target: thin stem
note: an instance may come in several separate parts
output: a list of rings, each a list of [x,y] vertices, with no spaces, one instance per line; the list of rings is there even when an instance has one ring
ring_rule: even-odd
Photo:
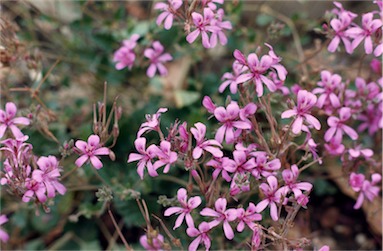
[[[127,250],[133,250],[129,245],[126,240],[121,231],[112,213],[110,209],[108,209],[108,213],[111,219],[116,230],[117,231],[120,238],[123,242],[126,249]]]
[[[65,174],[61,177],[61,181],[65,179],[75,171],[76,171],[78,167],[77,166],[75,167],[71,170]]]
[[[45,81],[51,73],[52,71],[61,60],[60,58],[56,60],[54,64],[53,64],[45,75],[39,83],[37,87],[36,87],[33,92],[36,96],[40,88]]]
[[[309,167],[322,160],[322,157],[319,158],[307,164],[300,169],[299,168],[299,173],[300,173]]]
[[[261,6],[260,10],[265,13],[275,17],[276,18],[287,24],[291,30],[294,42],[294,44],[296,48],[300,62],[304,62],[305,60],[305,56],[303,50],[302,43],[301,45],[299,34],[294,24],[291,19],[284,15],[272,9],[268,6],[266,5],[262,5],[264,6]],[[300,65],[302,66],[303,74],[305,75],[306,79],[309,79],[307,65],[305,64]]]
[[[163,220],[154,214],[151,215],[154,217],[158,222],[159,220],[159,222],[161,226],[164,230],[167,235],[168,235],[172,242],[176,247],[181,248],[181,250],[184,250],[181,243],[179,239],[175,238],[170,232],[169,230],[164,223]]]

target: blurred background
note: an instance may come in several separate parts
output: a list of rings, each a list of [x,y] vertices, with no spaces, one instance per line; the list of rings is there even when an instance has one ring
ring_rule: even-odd
[[[172,198],[182,183],[171,183],[164,174],[155,179],[146,177],[142,182],[136,172],[136,163],[126,164],[128,153],[135,151],[133,144],[140,124],[145,121],[145,114],[155,113],[159,107],[168,107],[169,111],[162,116],[161,125],[168,128],[176,119],[187,121],[189,126],[199,121],[209,125],[213,125],[201,104],[202,98],[208,94],[217,104],[223,104],[229,92],[221,94],[217,91],[224,73],[231,70],[234,49],[239,49],[246,54],[255,51],[265,43],[271,44],[289,72],[285,85],[290,86],[297,83],[311,89],[319,78],[319,72],[327,67],[340,71],[359,63],[360,54],[356,53],[350,56],[343,53],[331,54],[324,50],[319,54],[315,54],[325,43],[326,37],[317,30],[327,21],[325,12],[333,8],[332,1],[228,1],[225,5],[226,18],[232,22],[234,28],[226,34],[229,38],[228,45],[208,50],[202,47],[199,40],[190,46],[186,41],[182,23],[177,23],[168,31],[156,25],[155,20],[158,14],[153,8],[153,1],[85,1],[27,0],[21,1],[1,1],[1,43],[0,52],[1,108],[8,100],[17,103],[23,114],[36,113],[32,127],[26,131],[37,155],[51,155],[60,156],[60,146],[72,139],[86,139],[92,132],[92,106],[103,98],[104,82],[108,82],[107,97],[109,110],[116,96],[123,112],[119,125],[120,135],[113,149],[116,156],[115,162],[103,157],[104,168],[99,171],[102,181],[92,171],[90,166],[85,166],[66,178],[65,183],[69,191],[63,196],[58,196],[52,204],[50,213],[41,212],[37,217],[34,205],[28,205],[15,198],[2,187],[1,196],[1,213],[8,215],[11,221],[2,226],[12,237],[1,249],[45,250],[124,250],[123,245],[106,211],[107,203],[99,200],[95,192],[106,185],[113,188],[113,199],[110,206],[125,238],[136,249],[142,249],[138,242],[140,236],[144,234],[145,223],[135,200],[137,193],[146,201],[151,212],[161,217],[164,209],[158,202],[160,194]],[[325,160],[324,166],[313,166],[303,178],[315,184],[307,210],[301,210],[290,233],[292,238],[306,237],[312,239],[316,246],[328,245],[340,250],[368,250],[381,249],[381,208],[371,206],[370,211],[354,210],[355,195],[337,181],[341,165],[334,160]],[[112,54],[120,47],[123,40],[135,33],[141,34],[140,47],[148,47],[153,40],[159,40],[175,60],[167,64],[169,76],[149,78],[145,74],[147,66],[139,54],[138,60],[143,67],[134,66],[132,70],[116,70]],[[369,2],[343,2],[345,9],[360,13],[374,9],[374,5]],[[313,58],[305,63],[309,70],[310,79],[302,79],[300,60],[300,55]],[[72,155],[61,163],[66,174],[73,168],[76,156]],[[47,76],[35,97],[30,93]],[[184,172],[176,169],[172,173],[180,178],[187,177]],[[174,217],[170,217],[166,223],[170,230],[173,225]],[[356,72],[351,70],[345,78],[354,79]],[[381,152],[381,137],[380,133],[376,152]],[[282,109],[275,100],[275,110]],[[154,220],[152,225],[160,225]]]

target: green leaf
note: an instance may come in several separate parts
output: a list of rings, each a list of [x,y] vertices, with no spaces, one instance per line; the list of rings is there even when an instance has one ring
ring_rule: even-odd
[[[176,105],[178,108],[182,108],[182,107],[191,105],[192,104],[197,101],[200,97],[200,93],[199,92],[191,91],[179,90],[175,92],[175,99]]]
[[[268,15],[264,14],[259,14],[261,15],[258,15],[256,19],[256,23],[260,26],[265,26],[271,23],[274,19],[274,18]]]
[[[337,190],[331,183],[325,180],[321,179],[316,179],[314,182],[314,192],[317,196],[330,195],[336,194]]]

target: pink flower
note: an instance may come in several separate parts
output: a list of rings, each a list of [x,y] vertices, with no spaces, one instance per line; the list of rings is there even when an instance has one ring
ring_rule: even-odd
[[[154,9],[158,9],[163,11],[157,18],[156,22],[159,27],[164,21],[164,27],[167,31],[171,28],[173,23],[174,15],[177,11],[182,5],[182,0],[168,0],[168,4],[161,2],[155,4]]]
[[[22,198],[23,203],[24,202],[28,202],[32,199],[35,194],[37,198],[41,203],[44,203],[47,199],[45,192],[46,194],[46,188],[43,183],[37,181],[33,179],[27,178],[25,181],[25,187],[27,190],[24,194]]]
[[[177,153],[172,151],[171,150],[171,143],[165,140],[163,140],[160,144],[160,146],[157,151],[156,154],[158,158],[158,159],[153,165],[154,169],[156,170],[162,166],[164,166],[165,165],[163,173],[168,173],[170,169],[170,165],[176,162],[177,160]]]
[[[159,234],[156,235],[158,236],[152,236],[148,239],[147,235],[144,235],[140,237],[140,243],[145,250],[152,251],[156,251],[163,250],[164,239],[163,235]]]
[[[158,173],[157,173],[155,168],[152,163],[152,160],[156,157],[158,152],[160,151],[158,147],[155,145],[150,145],[146,150],[146,139],[144,138],[137,138],[134,143],[136,148],[139,153],[140,154],[134,153],[130,153],[129,157],[127,162],[129,163],[135,161],[139,161],[138,163],[137,172],[142,180],[144,176],[144,168],[147,167],[149,175],[153,177],[158,176]]]
[[[284,111],[281,115],[282,118],[289,118],[295,115],[295,119],[292,125],[292,132],[295,134],[301,133],[302,129],[304,119],[308,124],[312,125],[318,131],[321,127],[319,120],[310,114],[311,109],[313,108],[317,101],[317,97],[313,94],[305,90],[300,90],[297,95],[297,106],[290,110]]]
[[[290,91],[288,87],[284,86],[284,80],[280,80],[278,77],[277,73],[273,72],[270,72],[269,74],[269,78],[273,81],[276,86],[276,90],[279,90],[285,96],[289,95]]]
[[[237,226],[237,230],[238,232],[242,232],[244,229],[246,224],[249,227],[250,229],[255,230],[256,226],[257,225],[253,222],[262,220],[262,215],[258,214],[256,211],[256,205],[255,207],[254,203],[250,202],[248,207],[246,210],[246,212],[244,208],[238,208],[237,211],[237,219],[239,222]]]
[[[360,192],[355,205],[354,204],[354,209],[358,209],[362,206],[365,196],[369,201],[373,201],[375,197],[379,196],[380,186],[377,186],[378,182],[379,184],[381,180],[381,175],[377,173],[372,174],[371,179],[371,181],[366,180],[359,175],[353,173],[350,177],[350,183],[354,191],[359,192]],[[360,183],[362,183],[361,187]]]
[[[130,68],[131,69],[133,65],[136,58],[136,56],[134,52],[134,48],[135,48],[137,44],[137,40],[141,37],[137,34],[133,34],[129,39],[123,41],[123,46],[117,50],[114,54],[113,61],[117,62],[116,67],[117,70],[120,70],[126,67]]]
[[[188,201],[187,198],[187,193],[186,189],[182,188],[180,188],[177,193],[177,197],[181,207],[171,207],[165,210],[164,214],[165,216],[169,216],[173,214],[177,214],[179,215],[177,219],[173,228],[173,230],[179,227],[182,223],[185,217],[187,225],[190,228],[194,227],[194,223],[193,219],[191,215],[191,211],[196,208],[201,204],[201,199],[199,196],[191,197]]]
[[[212,173],[213,180],[216,180],[221,172],[222,172],[222,177],[228,182],[230,182],[232,179],[229,174],[224,168],[222,164],[222,158],[218,158],[210,160],[205,164],[208,166],[210,166],[214,168],[213,175]]]
[[[278,215],[277,204],[281,203],[281,196],[284,195],[285,189],[278,189],[278,184],[277,180],[275,176],[271,176],[267,177],[267,179],[268,184],[264,183],[263,183],[259,186],[260,188],[263,192],[266,198],[257,204],[256,208],[256,212],[258,213],[262,212],[268,205],[270,208],[270,212],[271,218],[275,221],[279,220],[278,219]]]
[[[295,164],[291,166],[291,170],[286,169],[282,171],[282,176],[284,180],[286,185],[281,188],[282,190],[282,188],[286,189],[284,192],[292,191],[293,192],[296,199],[301,195],[302,195],[302,191],[309,191],[311,190],[313,186],[311,183],[307,182],[297,182],[298,174],[299,176],[299,171],[297,165],[296,166]]]
[[[147,122],[146,122],[141,125],[139,130],[137,134],[137,138],[140,138],[144,133],[149,131],[156,130],[156,131],[160,130],[159,126],[160,122],[160,118],[161,114],[167,111],[169,109],[165,108],[160,108],[156,113],[152,115],[148,114],[147,113],[146,118]]]
[[[202,155],[203,151],[205,151],[209,152],[215,157],[219,158],[223,156],[223,152],[219,149],[223,146],[217,141],[215,140],[207,140],[205,139],[206,131],[206,126],[202,123],[199,122],[195,124],[195,128],[191,128],[190,130],[196,140],[196,146],[193,150],[193,158],[195,159],[199,159]]]
[[[355,80],[355,86],[357,87],[358,95],[372,101],[377,101],[382,98],[381,97],[382,93],[381,94],[381,89],[378,84],[374,82],[369,82],[367,85],[365,79],[358,77]]]
[[[215,138],[219,143],[223,142],[223,138],[229,144],[234,142],[236,134],[235,133],[234,128],[241,129],[250,129],[252,126],[249,121],[238,120],[239,115],[241,110],[236,102],[233,101],[227,106],[226,110],[224,107],[217,107],[214,111],[214,115],[216,118],[222,125],[216,132]]]
[[[378,19],[373,19],[373,14],[374,13],[370,12],[365,14],[362,17],[362,28],[357,26],[358,27],[353,27],[348,29],[347,32],[350,36],[354,38],[353,42],[352,43],[352,48],[355,49],[363,40],[364,38],[364,46],[366,54],[371,54],[373,51],[373,45],[371,36],[383,25],[382,21]]]
[[[95,135],[90,135],[87,142],[81,140],[77,140],[75,144],[76,148],[80,151],[82,155],[76,160],[75,164],[79,167],[81,167],[85,162],[90,161],[93,166],[97,169],[99,169],[103,167],[102,163],[99,159],[98,155],[109,155],[110,152],[109,149],[100,145],[100,140],[99,136]]]
[[[24,135],[16,125],[20,124],[21,125],[29,125],[30,122],[28,118],[22,117],[15,117],[17,112],[17,109],[15,104],[11,102],[7,102],[5,107],[5,111],[0,109],[0,138],[2,138],[7,128],[9,128],[16,139],[24,136]]]
[[[203,222],[199,224],[198,229],[194,227],[189,227],[186,231],[187,235],[191,237],[196,237],[190,244],[188,250],[189,251],[196,251],[198,248],[199,244],[203,243],[207,251],[208,250],[209,250],[211,246],[211,241],[209,236],[208,233],[211,229],[210,225],[205,222]]]
[[[332,108],[336,108],[340,107],[340,101],[338,96],[337,95],[341,89],[341,84],[342,80],[340,75],[336,74],[332,74],[328,71],[322,71],[321,74],[321,80],[316,84],[320,87],[315,88],[312,92],[314,94],[320,94],[320,95],[317,101],[317,107],[322,108],[324,105],[329,106],[329,104]]]
[[[348,151],[350,155],[350,159],[355,159],[361,156],[363,156],[367,159],[368,159],[373,156],[373,151],[370,149],[366,148],[362,149],[360,145],[354,148],[350,148]]]
[[[351,187],[354,191],[359,192],[362,188],[365,178],[366,177],[362,174],[357,174],[353,172],[350,175],[349,179],[349,183]]]
[[[206,108],[208,112],[214,114],[215,108],[216,110],[216,105],[214,104],[209,96],[205,96],[203,99],[202,103],[205,108]]]
[[[201,215],[206,216],[214,217],[215,219],[209,223],[210,228],[214,228],[222,222],[223,222],[223,227],[225,235],[227,239],[232,240],[234,237],[234,233],[229,223],[229,222],[234,221],[237,217],[237,213],[236,209],[227,209],[226,211],[227,202],[225,198],[220,198],[216,200],[215,205],[215,210],[214,210],[210,208],[204,208],[200,213]]]
[[[249,73],[245,73],[241,75],[237,78],[237,84],[244,83],[248,81],[252,80],[255,85],[258,97],[261,97],[263,94],[263,82],[267,87],[272,92],[276,91],[276,87],[273,81],[268,78],[265,75],[270,68],[272,67],[273,63],[273,58],[268,55],[262,56],[260,61],[255,53],[250,53],[247,58],[247,62],[246,65],[250,71]],[[239,62],[241,60],[235,56],[239,54],[233,54]]]
[[[40,157],[37,162],[39,169],[35,169],[32,174],[32,178],[38,182],[40,182],[44,184],[46,188],[47,194],[49,198],[53,198],[55,195],[55,191],[62,195],[66,193],[66,188],[59,181],[60,173],[57,159],[53,156],[49,156],[47,157]]]
[[[336,141],[333,139],[328,143],[330,144],[324,144],[326,151],[331,155],[338,156],[343,154],[345,150],[345,146],[342,144],[338,142],[334,142]]]
[[[373,71],[374,72],[378,74],[380,77],[382,74],[382,64],[381,60],[375,59],[375,58],[371,60],[370,66]]]
[[[208,6],[208,8],[210,8],[212,10],[216,10],[217,7],[216,4],[223,4],[224,2],[224,0],[201,0],[202,6]]]
[[[213,11],[209,8],[204,8],[204,16],[196,12],[193,12],[192,15],[193,22],[196,28],[195,30],[188,34],[186,38],[187,42],[191,44],[192,43],[196,40],[199,35],[201,34],[202,38],[202,43],[205,48],[210,48],[211,46],[209,41],[209,37],[207,33],[207,31],[213,32],[214,31],[218,31],[221,29],[219,28],[211,25],[211,21],[214,19],[214,15]]]
[[[322,246],[319,250],[318,248],[318,251],[330,251],[330,247],[326,245]]]
[[[8,233],[7,233],[2,229],[0,227],[0,240],[5,243],[8,241],[9,237]],[[7,216],[3,214],[4,215],[0,215],[0,226],[7,222],[8,220]]]
[[[353,129],[345,124],[345,123],[351,116],[351,109],[347,107],[342,107],[339,111],[339,118],[332,116],[328,118],[327,122],[330,127],[326,132],[324,136],[325,141],[328,142],[334,140],[334,142],[332,143],[338,144],[342,143],[343,133],[346,133],[351,139],[355,140],[359,137],[358,136],[357,132]]]
[[[349,12],[341,11],[343,12],[339,13],[338,19],[335,18],[330,21],[330,25],[334,31],[335,33],[333,38],[328,46],[328,51],[333,52],[335,52],[338,47],[341,39],[345,46],[345,48],[347,53],[351,54],[353,50],[353,48],[349,39],[348,32],[347,28],[348,29],[352,21],[356,16],[351,16],[350,17]]]
[[[253,230],[253,232],[251,240],[251,250],[255,250],[254,251],[258,250],[262,240],[262,229],[260,227],[256,226]]]
[[[281,64],[280,63],[282,60],[282,58],[276,55],[276,54],[274,51],[272,46],[266,43],[265,44],[269,49],[269,53],[267,54],[271,57],[272,61],[271,68],[273,68],[276,70],[279,80],[284,81],[286,80],[287,71],[285,67]]]
[[[233,156],[234,160],[231,159],[225,156],[222,160],[222,165],[225,170],[231,173],[237,173],[235,172],[242,173],[248,171],[250,171],[256,166],[254,158],[247,159],[247,154],[243,151],[242,151],[237,150],[233,151]]]
[[[272,175],[276,175],[276,170],[280,169],[281,165],[280,159],[276,158],[272,160],[269,160],[269,158],[265,152],[255,152],[251,154],[256,157],[255,158],[255,166],[253,170],[252,169],[252,174],[257,180],[261,179],[261,175],[266,178]]]
[[[210,48],[214,48],[217,43],[218,38],[219,40],[221,45],[226,45],[227,43],[227,38],[224,32],[223,31],[224,29],[229,30],[233,29],[232,28],[232,24],[228,21],[223,21],[224,11],[223,9],[219,9],[216,14],[216,19],[212,19],[211,25],[219,29],[214,29],[212,34],[210,38]]]
[[[164,52],[164,48],[160,42],[159,41],[155,41],[151,44],[153,48],[149,48],[145,49],[144,53],[145,57],[149,59],[150,60],[150,64],[148,69],[146,73],[148,77],[153,78],[157,70],[160,74],[161,76],[165,76],[169,73],[163,63],[170,61],[174,58],[168,53],[162,53]]]
[[[9,138],[0,142],[0,143],[4,145],[4,146],[0,148],[0,150],[5,151],[6,156],[12,164],[13,165],[17,166],[21,164],[28,165],[29,165],[29,162],[32,155],[31,151],[33,146],[25,141],[29,138],[26,134],[25,136],[15,139]]]
[[[219,90],[220,94],[221,93],[229,86],[230,92],[233,94],[237,93],[237,79],[240,74],[246,70],[247,70],[247,67],[244,67],[236,61],[232,64],[233,73],[226,72],[222,77],[222,80],[227,79],[220,85]]]
[[[381,109],[378,108],[382,106],[381,104],[377,106],[373,104],[369,104],[365,109],[357,118],[361,123],[357,128],[358,132],[362,132],[368,129],[368,134],[370,135],[374,135],[378,130],[379,132],[379,128],[382,128],[382,122],[383,122]]]

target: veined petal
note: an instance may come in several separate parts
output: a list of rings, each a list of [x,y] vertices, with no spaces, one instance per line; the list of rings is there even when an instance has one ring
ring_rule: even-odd
[[[109,148],[105,147],[100,147],[102,148],[97,149],[94,151],[94,155],[109,155],[110,151]]]
[[[86,155],[84,155],[80,156],[75,162],[75,165],[78,167],[80,167],[90,158]]]
[[[164,216],[169,216],[173,214],[179,213],[183,211],[183,208],[179,207],[171,207],[167,209],[166,209],[164,213]]]
[[[90,159],[91,162],[93,166],[97,169],[99,169],[103,167],[103,165],[101,161],[95,156],[91,156]]]

